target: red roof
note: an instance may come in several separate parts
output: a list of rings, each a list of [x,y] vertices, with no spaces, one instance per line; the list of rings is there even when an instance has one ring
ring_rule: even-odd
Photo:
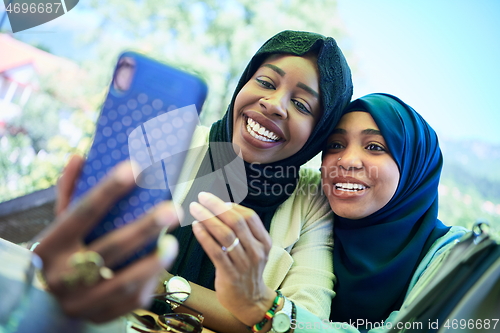
[[[7,34],[0,34],[0,73],[13,68],[32,63],[37,72],[45,74],[55,70],[64,68],[69,69],[78,70],[78,66],[67,59],[61,58],[32,46],[19,41]]]
[[[7,34],[0,34],[0,73],[12,69],[25,65],[31,64],[39,75],[48,75],[55,78],[59,82],[58,86],[62,89],[71,91],[72,87],[78,86],[87,75],[80,69],[78,65],[68,59],[59,57],[39,49],[23,42],[19,41]],[[63,93],[58,96],[69,104],[77,104],[84,109],[89,109],[88,102],[81,98],[75,99],[69,94]]]

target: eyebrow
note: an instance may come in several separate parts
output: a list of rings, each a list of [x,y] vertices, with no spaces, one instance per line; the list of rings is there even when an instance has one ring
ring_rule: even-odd
[[[296,86],[303,89],[312,95],[319,99],[319,95],[318,92],[317,92],[308,86],[300,82]]]
[[[301,82],[300,81],[297,85],[297,87],[301,88],[315,97],[319,99],[319,94],[313,89]],[[264,64],[263,66],[271,69],[276,72],[276,73],[282,77],[284,77],[286,74],[287,73],[280,68],[272,64]]]
[[[271,69],[281,76],[283,77],[286,73],[285,71],[284,71],[280,68],[274,65],[270,64],[265,64],[262,66],[267,67]]]
[[[361,134],[366,135],[377,135],[382,136],[382,134],[379,130],[373,129],[366,129],[362,131],[361,130]],[[347,134],[347,132],[345,129],[339,128],[335,128],[332,133],[333,134]]]

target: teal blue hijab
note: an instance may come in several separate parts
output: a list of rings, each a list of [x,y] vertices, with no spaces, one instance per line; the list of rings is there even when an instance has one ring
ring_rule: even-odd
[[[379,322],[386,319],[391,312],[400,308],[412,276],[420,261],[435,241],[449,230],[438,218],[438,186],[443,160],[436,133],[430,126],[416,111],[396,97],[386,94],[370,94],[350,103],[343,114],[354,111],[364,111],[370,114],[379,128],[399,169],[400,179],[397,189],[393,197],[383,208],[369,216],[359,220],[351,220],[336,216],[334,227],[334,269],[337,280],[335,287],[336,295],[332,302],[331,319],[335,321],[346,322],[362,319],[372,322]]]

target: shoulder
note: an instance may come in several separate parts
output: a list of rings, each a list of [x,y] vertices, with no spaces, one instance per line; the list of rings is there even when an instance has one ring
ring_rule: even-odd
[[[277,212],[280,219],[286,211],[288,214],[293,216],[293,220],[303,227],[314,222],[318,222],[323,219],[332,220],[331,213],[331,209],[328,200],[321,190],[321,177],[320,173],[317,169],[302,167],[299,172],[299,180],[297,185],[290,197],[280,206]]]
[[[463,227],[459,226],[452,226],[448,232],[444,235],[436,240],[431,247],[428,252],[423,261],[428,260],[426,261],[433,262],[431,261],[452,246],[455,242],[457,240],[467,233],[469,230]]]
[[[414,287],[423,284],[427,280],[426,276],[431,277],[443,261],[446,253],[462,236],[466,234],[469,230],[463,227],[457,226],[452,226],[446,234],[436,240],[422,260],[416,270],[409,287],[408,293],[410,293]]]
[[[302,184],[316,184],[320,185],[321,175],[320,171],[317,169],[312,168],[308,167],[301,167],[299,171],[299,185]]]
[[[329,207],[328,201],[322,191],[321,186],[321,175],[319,170],[302,166],[299,171],[299,179],[296,187],[290,197],[281,205],[283,206],[292,208],[295,210],[300,210],[302,214],[306,214],[312,210],[317,211],[320,207],[328,211]]]
[[[198,127],[197,125],[193,134],[192,143],[197,142],[208,142],[208,139],[210,131],[210,127],[199,125]]]

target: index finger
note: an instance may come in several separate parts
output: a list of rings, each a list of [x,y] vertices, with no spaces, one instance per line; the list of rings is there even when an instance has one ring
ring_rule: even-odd
[[[84,158],[78,155],[73,155],[65,167],[61,176],[57,183],[56,192],[57,197],[56,200],[55,208],[54,208],[56,216],[60,215],[68,206],[72,195],[74,190],[75,182],[80,172],[84,162]]]
[[[62,240],[66,242],[73,242],[81,238],[87,234],[97,221],[99,221],[116,201],[132,189],[135,184],[135,180],[130,162],[129,161],[121,163],[111,171],[109,175],[107,176],[93,188],[80,200],[72,207],[63,212],[57,219],[55,223],[55,228],[45,237],[48,244],[52,239],[58,243]]]
[[[261,220],[255,211],[237,204],[232,203],[230,206],[215,195],[207,192],[200,192],[198,198],[200,203],[212,212],[217,215],[217,217],[234,231],[239,238],[243,231],[243,233],[249,232],[260,242],[264,245],[266,249],[271,247],[271,242],[270,237]],[[238,213],[244,220],[244,224],[241,219],[235,219],[231,218],[232,215],[231,210]]]

